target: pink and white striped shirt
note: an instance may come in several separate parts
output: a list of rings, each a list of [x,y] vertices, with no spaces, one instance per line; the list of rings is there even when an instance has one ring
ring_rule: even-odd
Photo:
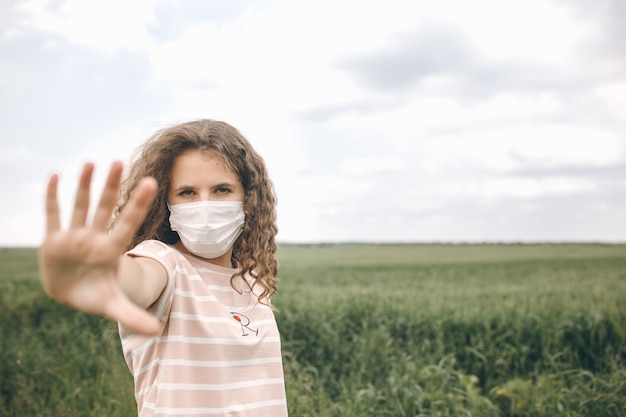
[[[164,266],[168,274],[167,284],[161,296],[149,309],[164,325],[162,333],[155,337],[148,337],[130,332],[120,325],[120,334],[124,355],[135,382],[135,393],[139,417],[174,416],[287,417],[287,411],[279,332],[272,309],[258,302],[257,296],[241,278],[235,282],[240,294],[231,287],[230,280],[236,269],[221,267],[181,253],[174,248],[159,241],[151,240],[142,243],[128,253],[132,256],[146,257],[156,260]]]

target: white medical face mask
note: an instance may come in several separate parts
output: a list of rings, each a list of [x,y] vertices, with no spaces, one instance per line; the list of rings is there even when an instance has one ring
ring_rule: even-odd
[[[242,232],[245,218],[242,202],[202,201],[168,206],[170,210],[170,215],[169,219],[172,230],[177,232],[185,248],[197,256],[209,259],[217,258],[228,251]]]

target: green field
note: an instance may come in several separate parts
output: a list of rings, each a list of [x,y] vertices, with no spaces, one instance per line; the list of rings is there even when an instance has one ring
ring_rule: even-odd
[[[626,245],[576,244],[485,245],[283,245],[279,251],[281,283],[274,302],[280,310],[276,317],[283,337],[284,364],[291,417],[439,416],[626,416]],[[131,377],[122,358],[115,326],[105,320],[72,311],[46,298],[37,281],[36,252],[31,249],[0,249],[0,416],[133,416],[135,412]]]

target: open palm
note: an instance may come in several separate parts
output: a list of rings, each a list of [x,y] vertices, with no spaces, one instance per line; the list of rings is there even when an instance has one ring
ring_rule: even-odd
[[[102,195],[91,222],[88,222],[90,191],[94,166],[90,163],[85,164],[82,171],[70,224],[66,231],[61,228],[59,207],[57,197],[58,175],[53,174],[48,183],[46,197],[46,213],[47,225],[45,238],[39,252],[40,271],[43,287],[49,295],[62,303],[81,311],[106,317],[120,322],[128,328],[142,333],[153,334],[159,329],[159,322],[146,311],[132,303],[123,292],[118,279],[120,260],[135,232],[143,220],[156,192],[156,182],[148,177],[140,183],[112,230],[107,229],[118,197],[123,166],[120,162],[115,162],[111,168]]]

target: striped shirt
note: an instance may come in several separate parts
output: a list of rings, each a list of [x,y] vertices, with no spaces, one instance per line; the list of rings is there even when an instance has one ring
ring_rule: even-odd
[[[156,260],[167,269],[168,280],[161,296],[149,309],[164,324],[161,334],[149,337],[133,333],[119,326],[124,356],[135,382],[135,393],[139,417],[178,416],[287,417],[286,397],[282,364],[280,338],[273,311],[257,301],[256,287],[252,293],[243,279],[235,280],[235,286],[240,292],[234,290],[230,282],[231,276],[238,270],[214,265],[191,256],[186,256],[170,246],[152,239],[142,243],[128,253],[132,256],[146,257]]]

